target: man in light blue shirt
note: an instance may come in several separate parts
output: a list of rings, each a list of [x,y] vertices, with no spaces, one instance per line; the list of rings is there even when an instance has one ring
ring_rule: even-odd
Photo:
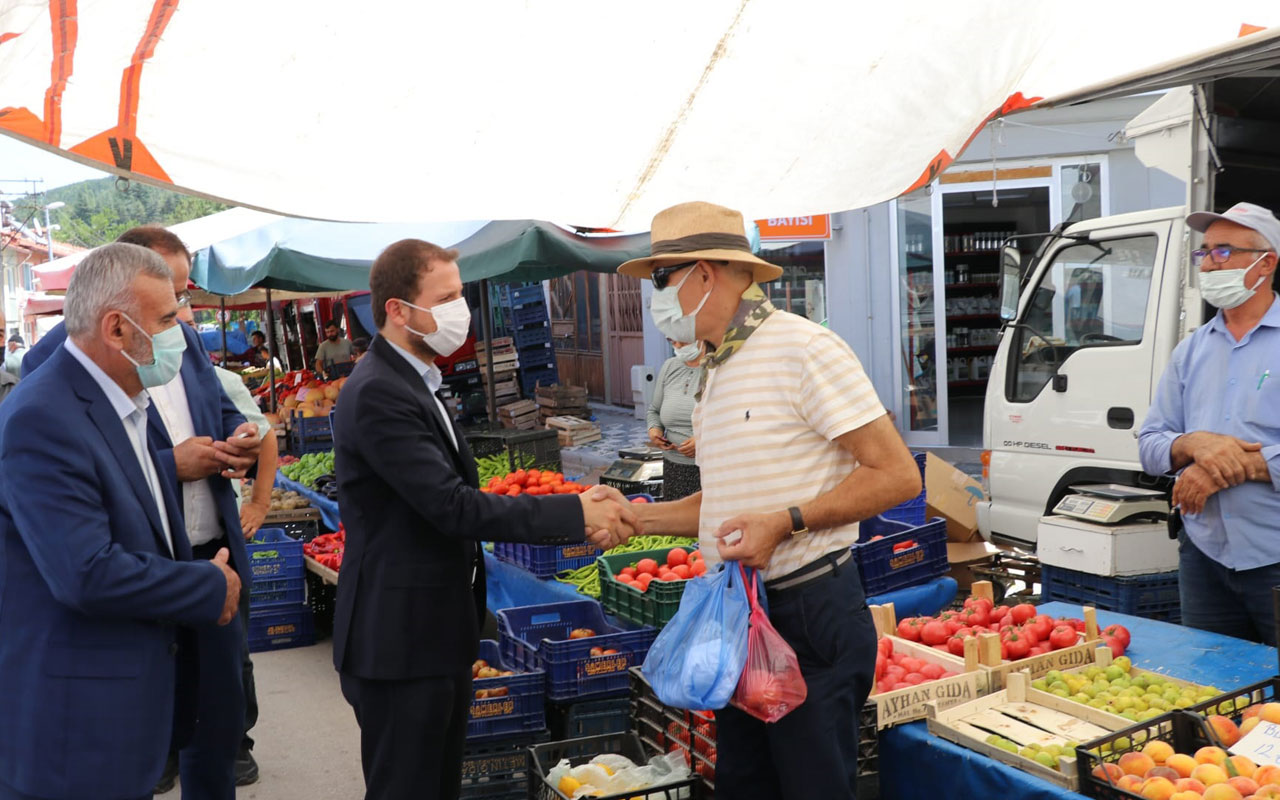
[[[1192,254],[1200,268],[1200,288],[1205,301],[1221,309],[1212,319],[1175,348],[1138,437],[1143,468],[1152,475],[1178,473],[1172,499],[1181,512],[1185,530],[1179,537],[1182,620],[1185,625],[1275,645],[1276,637],[1272,587],[1280,584],[1280,303],[1271,287],[1280,247],[1280,222],[1268,209],[1242,202],[1222,214],[1199,212],[1187,217],[1188,226],[1205,234],[1202,246]]]

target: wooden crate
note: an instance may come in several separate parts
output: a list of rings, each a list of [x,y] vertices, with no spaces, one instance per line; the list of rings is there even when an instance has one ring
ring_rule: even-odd
[[[1059,757],[1059,770],[1051,769],[1036,761],[1005,750],[985,741],[992,732],[1023,746],[1033,743],[1066,745],[1070,741],[1082,743],[1129,726],[1131,722],[1051,694],[1037,692],[1031,698],[1030,677],[1024,671],[1007,674],[1005,688],[967,703],[945,707],[935,701],[927,704],[927,728],[931,733],[1047,781],[1074,791],[1081,788],[1074,755]]]
[[[498,408],[498,412],[500,416],[511,418],[517,418],[532,415],[536,416],[538,411],[537,404],[531,400],[523,399],[516,402],[504,405]]]
[[[892,617],[892,609],[879,606],[870,606],[879,638],[887,638],[893,643],[894,651],[908,653],[913,657],[944,667],[948,671],[958,671],[962,674],[880,694],[874,693],[867,700],[876,707],[876,730],[926,718],[928,703],[933,702],[944,708],[971,701],[989,692],[989,676],[979,666],[977,641],[972,639],[966,643],[966,654],[964,658],[891,635],[887,620]]]
[[[517,352],[512,349],[509,353],[496,352],[494,356],[494,368],[495,372],[503,372],[518,369],[519,364]],[[479,369],[482,375],[487,375],[488,360],[487,355],[481,354],[477,354],[477,361]]]
[[[537,395],[540,401],[543,399],[563,401],[576,401],[576,404],[585,405],[587,400],[588,392],[587,388],[565,384],[553,384],[549,386],[538,386]]]
[[[492,340],[492,345],[495,353],[500,353],[506,351],[513,351],[515,346],[514,337],[499,337]],[[475,346],[477,354],[486,352],[488,348],[486,342],[478,340]]]

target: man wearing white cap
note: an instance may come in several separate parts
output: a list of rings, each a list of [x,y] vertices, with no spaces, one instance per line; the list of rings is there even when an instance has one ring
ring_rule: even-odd
[[[707,563],[738,562],[760,570],[772,624],[794,650],[808,688],[808,700],[775,723],[767,724],[732,706],[718,711],[716,793],[732,800],[853,800],[856,790],[858,712],[872,689],[877,639],[850,546],[858,540],[859,522],[921,493],[921,475],[851,348],[830,331],[798,315],[775,309],[758,284],[780,278],[782,270],[751,253],[740,212],[698,201],[674,206],[654,216],[651,232],[651,256],[623,263],[620,273],[653,280],[651,313],[658,328],[672,341],[704,344],[706,374],[692,418],[702,490],[679,501],[639,506],[636,512],[649,532],[698,536]]]
[[[1280,304],[1272,287],[1280,244],[1280,223],[1270,210],[1248,203],[1238,203],[1223,214],[1197,212],[1186,218],[1189,227],[1204,234],[1202,246],[1194,252],[1203,299],[1221,311],[1175,348],[1139,435],[1141,462],[1150,475],[1178,473],[1172,500],[1181,511],[1184,527],[1179,539],[1182,622],[1189,626],[1276,645],[1275,620],[1271,588],[1280,584],[1280,537],[1275,536],[1280,515]]]

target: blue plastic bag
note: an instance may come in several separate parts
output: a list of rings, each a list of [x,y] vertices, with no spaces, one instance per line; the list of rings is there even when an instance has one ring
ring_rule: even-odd
[[[733,695],[746,664],[749,604],[737,570],[722,568],[687,582],[677,613],[658,635],[642,666],[642,672],[660,700],[667,705],[683,709],[716,710],[726,707]]]

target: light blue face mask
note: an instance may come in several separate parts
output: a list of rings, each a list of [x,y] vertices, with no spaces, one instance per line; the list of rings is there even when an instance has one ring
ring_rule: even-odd
[[[654,291],[651,303],[651,315],[657,328],[670,340],[691,343],[696,342],[696,315],[706,303],[711,291],[707,292],[694,310],[688,314],[684,314],[679,298],[679,291],[684,284],[697,270],[693,267],[678,284]]]
[[[681,361],[686,363],[695,361],[700,359],[702,355],[702,342],[693,341],[680,347],[674,347],[674,355]]]
[[[146,388],[154,388],[168,384],[180,372],[186,343],[180,324],[175,324],[154,336],[150,335],[128,315],[121,312],[124,317],[149,340],[152,350],[152,361],[148,364],[141,364],[125,351],[121,352],[135,367],[142,384]]]

